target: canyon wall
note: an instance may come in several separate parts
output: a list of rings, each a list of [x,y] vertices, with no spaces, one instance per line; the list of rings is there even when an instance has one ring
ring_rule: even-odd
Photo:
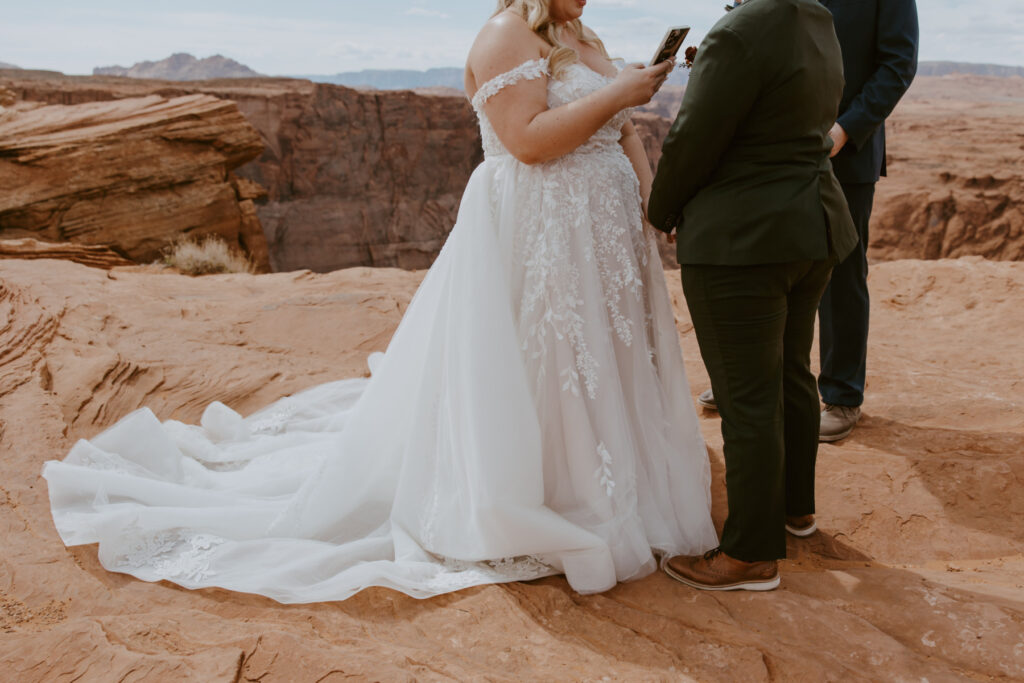
[[[470,174],[483,157],[475,117],[465,98],[424,92],[400,91],[367,92],[301,80],[260,78],[185,83],[104,77],[68,77],[46,72],[0,71],[0,84],[21,99],[59,105],[151,95],[174,97],[199,93],[233,101],[259,132],[265,151],[237,173],[265,187],[268,196],[255,207],[269,245],[270,261],[275,270],[311,269],[319,272],[358,265],[424,268],[432,262],[456,218],[459,200]],[[1024,192],[1021,170],[1024,149],[1014,125],[1024,113],[1024,80],[949,76],[918,79],[890,121],[890,176],[879,184],[869,252],[874,259],[915,258],[973,255],[1010,260],[1024,258],[1021,207]],[[673,89],[635,119],[654,165],[670,123],[664,115],[676,106],[682,90]],[[672,261],[671,247],[662,247],[667,263]]]
[[[233,101],[259,132],[265,149],[260,157],[238,171],[238,175],[265,186],[268,197],[256,207],[270,250],[270,261],[275,271],[307,269],[323,272],[357,265],[394,266],[413,269],[429,267],[454,223],[462,192],[474,167],[483,159],[475,117],[465,98],[403,92],[363,92],[332,85],[292,79],[249,79],[181,83],[109,77],[67,77],[45,72],[0,72],[0,83],[25,101],[71,104],[157,94],[165,98],[200,93]]]
[[[232,102],[201,93],[171,98],[154,95],[78,104],[15,104],[0,115],[0,239],[31,238],[45,242],[105,246],[137,262],[155,261],[169,242],[182,235],[218,235],[248,254],[258,270],[269,270],[268,248],[253,205],[251,185],[239,182],[230,171],[261,155],[260,136]]]
[[[887,123],[889,175],[877,184],[875,211],[871,227],[870,254],[875,259],[919,258],[928,259],[974,255],[1000,260],[1024,260],[1024,135],[1019,124],[1024,118],[1024,79],[956,75],[918,79]]]

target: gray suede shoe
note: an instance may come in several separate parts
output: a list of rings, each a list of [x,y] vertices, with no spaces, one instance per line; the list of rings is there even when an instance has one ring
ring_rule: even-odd
[[[826,404],[825,408],[821,413],[819,442],[834,442],[845,438],[851,433],[861,416],[861,407],[842,406]]]
[[[698,396],[697,403],[701,406],[707,409],[717,411],[717,404],[714,397],[712,389],[708,389]]]

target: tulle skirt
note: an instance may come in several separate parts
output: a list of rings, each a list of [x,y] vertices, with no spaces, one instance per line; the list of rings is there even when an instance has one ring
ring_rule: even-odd
[[[55,525],[66,545],[98,543],[102,566],[149,581],[168,580],[191,589],[212,586],[259,594],[287,603],[341,600],[368,586],[385,586],[421,598],[472,586],[564,573],[574,590],[590,594],[655,570],[657,556],[702,552],[717,543],[710,515],[710,470],[686,379],[669,297],[654,244],[642,234],[635,176],[620,149],[528,167],[505,155],[488,159],[472,174],[451,237],[424,279],[385,353],[370,357],[372,376],[324,384],[278,401],[245,418],[221,403],[210,404],[198,426],[159,420],[147,409],[138,410],[45,468]]]

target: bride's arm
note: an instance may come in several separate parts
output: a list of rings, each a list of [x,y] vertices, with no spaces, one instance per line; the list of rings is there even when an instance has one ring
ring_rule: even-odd
[[[633,123],[628,121],[622,130],[623,135],[619,142],[632,165],[639,181],[641,201],[645,220],[653,181],[653,176],[648,158],[641,139]]]
[[[627,66],[612,83],[580,99],[554,109],[548,109],[546,79],[524,80],[497,93],[484,104],[484,111],[503,145],[519,160],[528,164],[542,163],[570,153],[583,144],[618,112],[627,107],[643,105],[652,98],[671,65],[666,63],[657,67]],[[470,52],[469,68],[477,87],[529,60],[539,58],[545,45],[520,17],[510,14],[503,14],[491,20],[482,30]]]

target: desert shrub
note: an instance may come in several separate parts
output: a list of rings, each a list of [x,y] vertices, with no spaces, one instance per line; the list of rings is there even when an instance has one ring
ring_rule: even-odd
[[[213,235],[197,238],[181,237],[168,246],[163,253],[163,261],[165,265],[175,268],[188,275],[199,275],[223,273],[253,273],[253,266],[246,257],[234,250],[220,237]]]

